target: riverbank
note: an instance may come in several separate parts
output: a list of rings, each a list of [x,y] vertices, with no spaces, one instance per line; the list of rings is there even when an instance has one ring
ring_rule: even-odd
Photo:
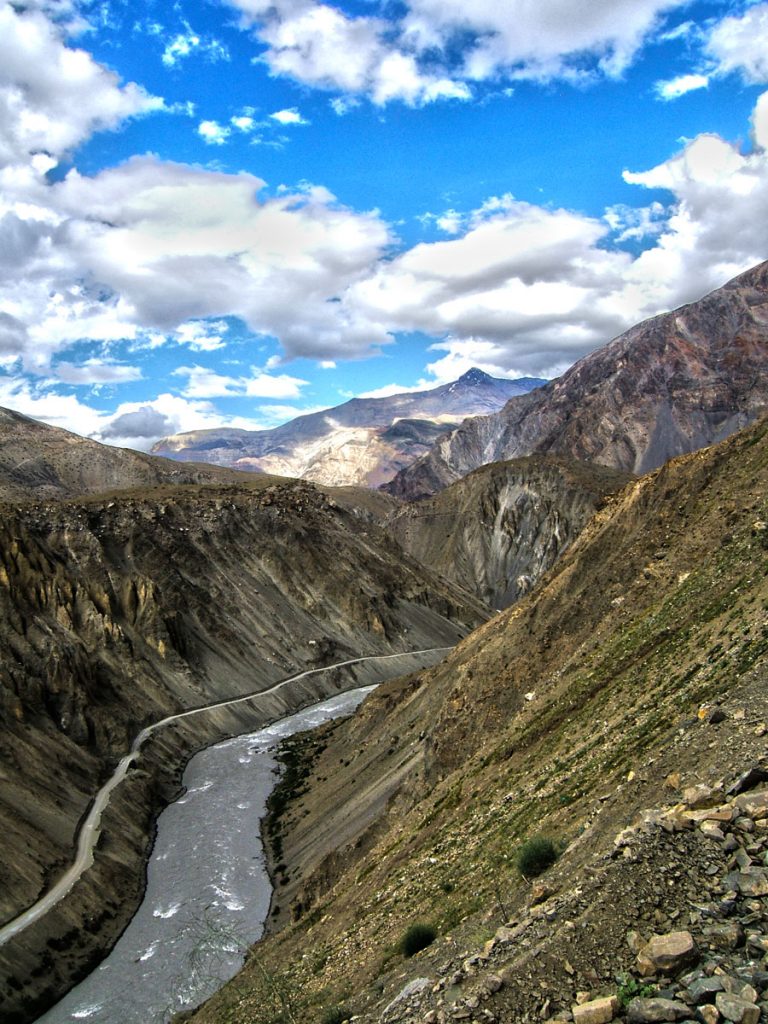
[[[221,706],[173,722],[149,737],[138,760],[112,798],[103,815],[101,831],[92,866],[65,897],[46,914],[0,948],[0,982],[15,994],[4,1005],[4,1024],[29,1024],[93,969],[123,933],[145,892],[145,866],[151,849],[155,818],[178,792],[184,767],[193,753],[220,740],[257,729],[340,691],[378,682],[440,660],[445,651],[430,651],[372,658],[330,667],[293,679],[279,690],[253,696],[256,707],[241,699],[231,707]]]

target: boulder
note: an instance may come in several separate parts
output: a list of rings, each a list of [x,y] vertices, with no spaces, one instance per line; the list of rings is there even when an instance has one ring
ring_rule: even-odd
[[[688,1007],[683,1003],[677,1001],[659,997],[649,998],[637,997],[630,1002],[627,1012],[627,1018],[630,1024],[661,1024],[661,1022],[671,1022],[688,1019],[690,1011]]]
[[[651,975],[659,971],[670,975],[695,962],[698,957],[698,948],[690,932],[680,931],[653,936],[640,951],[637,961],[637,967],[640,974],[644,976]]]
[[[734,1024],[758,1024],[760,1017],[760,1009],[757,1005],[732,994],[721,992],[716,995],[716,1007],[723,1017]]]
[[[576,1004],[572,1005],[572,1012],[574,1024],[609,1024],[614,1018],[619,1008],[619,1002],[616,996],[609,996],[591,1000],[580,1005]]]

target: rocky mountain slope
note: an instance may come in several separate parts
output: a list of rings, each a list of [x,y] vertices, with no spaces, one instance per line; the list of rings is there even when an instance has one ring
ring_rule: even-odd
[[[233,472],[203,465],[179,465],[168,459],[156,458],[134,451],[103,445],[67,431],[41,423],[8,409],[0,408],[0,500],[19,501],[37,497],[44,499],[79,496],[133,487],[149,487],[161,484],[235,483],[239,477]]]
[[[497,411],[512,395],[522,395],[546,382],[527,377],[516,380],[494,378],[474,368],[454,382],[425,391],[399,394],[387,398],[353,399],[337,407],[299,417],[275,429],[260,431],[222,429],[187,432],[162,439],[153,448],[153,453],[184,461],[206,462],[237,469],[298,477],[329,485],[357,485],[375,487],[387,481],[428,450],[439,435],[456,426],[467,417]]]
[[[386,528],[406,551],[425,564],[480,596],[491,608],[502,609],[524,595],[572,542],[608,495],[624,486],[630,478],[627,473],[553,456],[539,456],[488,465],[470,474],[433,497],[402,505],[386,519]]]
[[[631,1023],[684,1019],[757,1021],[767,979],[761,961],[768,943],[768,874],[762,864],[768,818],[768,796],[748,806],[728,798],[766,778],[768,729],[768,422],[764,421],[715,447],[675,460],[611,497],[536,590],[469,636],[440,666],[378,688],[355,717],[307,737],[295,757],[305,774],[272,832],[280,841],[274,934],[255,949],[243,973],[192,1018],[197,1022],[320,1022],[352,1015],[363,1024],[405,1022],[574,1020],[583,1024],[625,1015],[609,997],[655,994],[679,1006],[633,1004]],[[520,844],[543,832],[564,852],[533,887],[515,866]],[[696,943],[679,962],[659,955],[659,943],[647,945],[654,933],[689,932]],[[438,937],[422,953],[404,959],[399,942],[414,922],[432,925]],[[744,1006],[717,999],[719,1017],[697,1014],[696,1004],[716,1001],[717,985],[701,985],[711,975]],[[703,801],[685,791],[698,784],[709,788]]]
[[[292,671],[361,655],[448,645],[487,616],[483,603],[407,557],[348,491],[335,497],[307,483],[249,475],[246,486],[160,486],[80,499],[3,504],[0,522],[0,826],[4,835],[0,880],[0,919],[9,919],[33,901],[70,858],[74,830],[95,789],[144,724],[171,712],[267,687]],[[158,779],[144,771],[113,834],[112,851],[116,873],[106,884],[128,895],[84,929],[75,911],[54,936],[38,929],[34,942],[60,941],[69,928],[75,928],[65,946],[87,952],[116,933],[141,885],[136,856],[145,849],[151,814],[169,784],[161,766]],[[53,965],[24,944],[0,949],[0,991],[5,1011],[33,1005],[43,989],[67,981],[63,957]],[[75,443],[43,427],[30,485],[38,483],[38,468],[49,460],[56,486],[67,485],[56,446],[66,444],[64,466]]]
[[[499,413],[473,419],[437,441],[431,451],[398,474],[386,488],[393,494],[411,499],[429,495],[483,464],[538,453],[555,453],[640,474],[657,467],[670,458],[719,441],[758,417],[768,406],[768,262],[755,267],[699,301],[643,323],[578,362],[560,378],[526,396],[512,399]]]

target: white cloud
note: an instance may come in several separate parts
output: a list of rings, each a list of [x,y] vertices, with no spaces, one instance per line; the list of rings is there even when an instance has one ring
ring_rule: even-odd
[[[189,431],[228,427],[257,430],[264,427],[264,420],[220,413],[208,400],[186,398],[164,392],[148,402],[129,402],[120,404],[112,415],[97,414],[81,404],[75,414],[81,416],[81,422],[90,424],[87,432],[84,426],[78,427],[76,419],[70,420],[71,412],[67,411],[59,424],[107,443],[148,451],[162,437]]]
[[[308,385],[308,381],[285,374],[275,376],[256,370],[254,376],[246,382],[246,395],[251,397],[285,399],[296,398],[300,397],[301,388]]]
[[[255,127],[255,121],[252,116],[243,114],[245,115],[237,115],[230,118],[230,123],[241,132],[248,133],[252,131]]]
[[[510,363],[510,353],[507,346],[478,338],[455,339],[450,337],[443,341],[432,345],[429,351],[444,351],[446,355],[427,364],[426,370],[435,378],[431,386],[452,382],[475,366],[495,377],[519,377],[527,375],[524,371],[518,371]],[[541,376],[556,376],[564,367],[560,367]]]
[[[667,101],[676,99],[692,91],[708,87],[710,76],[698,73],[689,73],[670,80],[656,82],[655,88],[658,95],[661,99]]]
[[[448,234],[453,235],[459,234],[463,226],[463,217],[456,211],[451,209],[436,218],[436,225],[443,231]]]
[[[525,359],[544,358],[548,364],[556,360],[539,352],[551,347],[558,351],[557,360],[575,358],[574,352],[583,352],[625,325],[625,317],[601,305],[601,299],[618,289],[631,258],[626,254],[598,248],[608,229],[603,223],[565,210],[549,210],[501,196],[467,217],[472,226],[463,235],[452,240],[418,245],[387,263],[381,263],[374,274],[353,288],[350,298],[380,320],[402,330],[421,330],[433,335],[451,335],[462,340],[484,338],[490,343],[504,344]]]
[[[442,99],[469,99],[471,81],[486,81],[502,75],[511,78],[587,80],[598,75],[620,77],[666,13],[685,4],[686,0],[591,0],[590,4],[575,5],[572,0],[520,0],[506,4],[491,0],[408,0],[399,20],[371,17],[349,17],[337,8],[315,0],[227,0],[242,12],[245,23],[256,28],[257,37],[267,50],[258,58],[266,62],[273,74],[287,75],[307,85],[336,90],[351,97],[366,95],[379,105],[397,100],[416,106]],[[346,99],[332,101],[337,114],[348,110]],[[463,54],[457,74],[456,52]]]
[[[225,321],[191,321],[179,325],[173,333],[173,339],[180,344],[189,347],[192,351],[209,352],[223,348],[226,343],[223,336],[229,329]]]
[[[206,398],[236,396],[242,392],[242,385],[237,379],[219,374],[212,370],[197,365],[192,366],[180,366],[173,371],[174,376],[187,377],[187,383],[182,392],[183,396],[187,398]]]
[[[185,31],[176,35],[165,47],[161,58],[166,67],[174,67],[183,59],[196,52],[200,52],[210,61],[230,60],[229,50],[219,41],[213,38],[202,39],[189,25],[185,23]]]
[[[349,17],[337,8],[321,3],[281,0],[269,5],[247,0],[229,0],[233,5],[241,10],[250,23],[256,22],[259,39],[268,47],[260,57],[275,75],[285,75],[317,88],[340,91],[354,96],[358,94],[368,95],[375,103],[382,105],[394,100],[399,100],[417,107],[441,99],[469,99],[470,93],[468,86],[446,74],[434,74],[420,65],[415,54],[389,42],[393,26],[384,19],[369,17]],[[333,105],[337,113],[344,113],[350,108],[347,102]]]
[[[672,193],[674,201],[668,218],[655,246],[640,255],[630,269],[625,295],[642,304],[670,308],[706,292],[742,270],[767,258],[764,225],[768,220],[768,161],[765,111],[768,107],[767,92],[758,101],[753,119],[755,150],[745,155],[735,146],[715,135],[703,134],[690,141],[680,153],[659,165],[644,172],[624,172],[626,182],[648,188],[663,188]]]
[[[340,300],[351,284],[367,276],[393,238],[377,212],[359,213],[343,208],[327,190],[309,184],[261,201],[262,181],[248,174],[224,174],[144,157],[88,178],[73,171],[62,181],[50,186],[33,173],[5,175],[0,210],[0,358],[23,357],[27,371],[46,374],[52,355],[81,340],[130,342],[135,351],[160,346],[166,339],[196,351],[215,351],[227,343],[225,316],[240,317],[253,333],[278,337],[288,358],[303,354],[315,360],[357,356],[391,340],[382,326]]]
[[[293,108],[283,109],[275,112],[269,115],[271,119],[282,125],[308,125],[310,122],[305,119],[299,112],[297,108]]]
[[[606,209],[604,219],[614,233],[616,242],[621,243],[631,240],[639,240],[658,235],[662,232],[668,213],[667,208],[657,201],[646,207],[632,207],[625,204],[616,204]]]
[[[706,45],[706,52],[715,63],[718,74],[738,73],[749,83],[760,84],[768,82],[768,3],[755,3],[746,10],[742,16],[732,16],[722,19],[712,30]]]
[[[196,49],[200,46],[201,38],[190,30],[185,33],[177,35],[169,42],[166,45],[162,55],[162,61],[167,66],[174,66],[183,58],[187,57]]]
[[[163,102],[132,82],[122,87],[116,75],[96,63],[86,51],[66,46],[59,28],[38,10],[19,10],[7,0],[0,0],[0,168],[16,164],[26,165],[33,154],[43,152],[60,158],[96,131],[115,128],[127,118],[163,109]]]
[[[140,441],[147,438],[157,438],[174,433],[174,424],[170,417],[166,414],[148,404],[144,404],[138,408],[115,415],[109,424],[100,431],[100,439],[104,441],[115,438],[124,439],[136,439]]]
[[[205,398],[241,396],[264,398],[284,399],[299,398],[301,394],[301,388],[309,383],[305,380],[284,374],[275,376],[254,367],[251,377],[242,377],[236,378],[219,374],[212,370],[196,365],[191,367],[182,366],[173,371],[174,375],[188,378],[182,393],[186,398]]]
[[[204,120],[199,123],[197,130],[198,133],[207,144],[216,145],[222,145],[228,140],[232,130],[214,120]]]
[[[106,361],[93,357],[78,365],[64,361],[58,361],[53,371],[56,379],[62,382],[75,385],[92,385],[117,384],[135,381],[142,379],[141,369],[137,367]]]

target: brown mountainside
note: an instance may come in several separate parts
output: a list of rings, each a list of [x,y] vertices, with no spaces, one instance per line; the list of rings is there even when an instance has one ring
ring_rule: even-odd
[[[473,418],[436,443],[429,453],[404,470],[387,487],[390,493],[410,499],[432,494],[482,464],[538,453],[555,453],[640,474],[662,465],[667,459],[715,443],[754,420],[768,407],[768,261],[743,274],[700,300],[640,324],[578,362],[564,376],[525,396],[511,399],[499,413]]]
[[[604,467],[592,466],[555,456],[538,456],[491,464],[476,470],[431,498],[405,504],[389,515],[386,526],[403,548],[420,561],[477,594],[493,608],[504,608],[526,593],[575,538],[592,515],[604,503],[606,496],[626,484],[630,475]]]
[[[764,421],[715,447],[674,461],[611,497],[537,590],[474,632],[436,668],[379,688],[353,719],[304,744],[309,774],[280,823],[284,868],[278,893],[280,931],[259,946],[245,970],[193,1018],[203,1024],[228,1020],[267,1022],[280,1019],[279,992],[296,1020],[320,1021],[339,1004],[364,1024],[472,1018],[481,1004],[500,1021],[536,1020],[571,1008],[578,992],[616,992],[616,975],[635,968],[629,933],[691,927],[715,964],[725,946],[707,945],[705,901],[724,893],[711,841],[698,832],[677,840],[660,829],[616,852],[613,838],[645,808],[675,803],[684,784],[734,778],[765,751],[768,663],[768,422]],[[566,851],[537,896],[515,870],[515,852],[522,840],[541,832],[564,842]],[[397,945],[408,925],[427,921],[437,929],[437,942],[412,960],[403,960]],[[721,726],[696,713],[705,703],[722,702]],[[490,952],[484,944],[504,922],[508,926]]]

